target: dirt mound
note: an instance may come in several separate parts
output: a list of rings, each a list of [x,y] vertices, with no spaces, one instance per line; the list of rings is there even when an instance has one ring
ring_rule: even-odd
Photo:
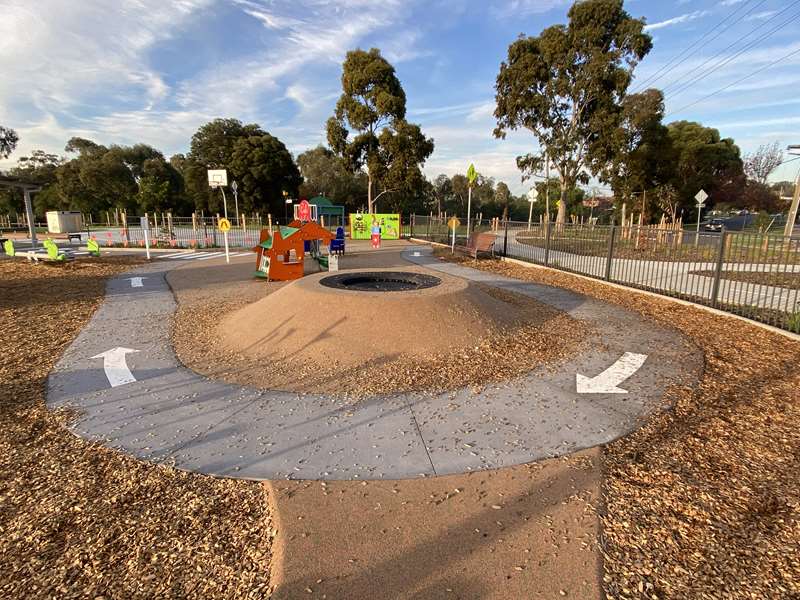
[[[208,317],[219,324],[207,341],[200,344],[213,359],[213,367],[204,361],[190,361],[193,369],[227,381],[271,389],[338,394],[361,397],[408,391],[434,392],[511,379],[544,365],[551,365],[574,355],[582,348],[588,332],[584,324],[555,309],[524,296],[437,273],[440,284],[425,289],[379,292],[363,291],[363,271],[348,271],[361,291],[331,288],[319,282],[330,274],[311,275],[273,291],[267,296],[230,313],[224,318]],[[404,272],[427,273],[424,269],[403,267]],[[216,315],[225,314],[226,310],[219,306]]]
[[[384,363],[399,357],[424,357],[436,353],[470,346],[523,318],[522,310],[491,296],[479,288],[460,279],[442,275],[440,284],[426,289],[382,292],[331,288],[319,282],[330,275],[326,273],[299,280],[232,314],[221,323],[220,334],[226,349],[265,361],[294,363],[300,365],[333,363],[344,369],[370,363]]]

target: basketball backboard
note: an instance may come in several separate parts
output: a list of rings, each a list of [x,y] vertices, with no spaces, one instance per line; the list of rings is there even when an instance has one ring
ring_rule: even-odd
[[[219,170],[208,170],[208,182],[210,187],[214,188],[227,186],[227,171],[223,169]]]

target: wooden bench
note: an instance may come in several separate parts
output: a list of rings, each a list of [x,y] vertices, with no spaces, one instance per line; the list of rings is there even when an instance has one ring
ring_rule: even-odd
[[[491,254],[494,258],[494,247],[497,239],[495,234],[486,232],[473,232],[469,238],[466,246],[459,248],[477,260],[479,253]]]

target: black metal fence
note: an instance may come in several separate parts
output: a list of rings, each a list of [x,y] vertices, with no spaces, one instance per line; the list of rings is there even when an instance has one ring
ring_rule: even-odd
[[[484,221],[471,222],[469,230],[487,232],[495,237],[494,252],[499,255],[707,305],[800,334],[800,240],[752,232],[700,232],[671,228],[595,225]],[[450,245],[453,241],[453,232],[442,217],[414,216],[412,237]],[[468,238],[466,220],[462,218],[455,237],[456,246],[465,246]]]

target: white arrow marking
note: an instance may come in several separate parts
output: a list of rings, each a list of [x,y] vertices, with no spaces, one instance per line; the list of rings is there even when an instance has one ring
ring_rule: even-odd
[[[138,287],[143,287],[143,279],[147,279],[147,277],[132,277],[127,279],[131,282],[131,287],[135,288]]]
[[[598,375],[591,378],[576,373],[576,386],[578,394],[628,394],[627,390],[617,387],[624,381],[633,375],[646,361],[647,355],[625,352],[623,356],[607,369]]]
[[[131,353],[138,352],[138,350],[121,347],[118,347],[91,357],[93,359],[104,358],[103,368],[111,386],[116,387],[137,381],[126,364],[126,354]]]

